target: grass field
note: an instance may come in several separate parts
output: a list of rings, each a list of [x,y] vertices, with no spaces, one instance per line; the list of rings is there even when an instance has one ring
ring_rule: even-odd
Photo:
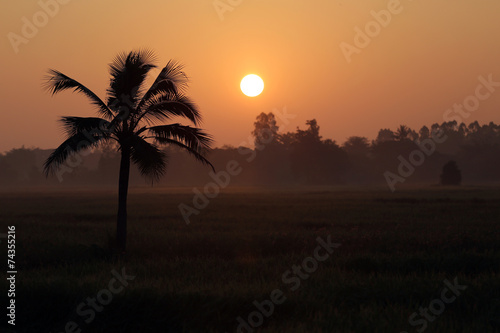
[[[129,199],[128,253],[125,258],[113,255],[108,245],[115,230],[116,196],[114,192],[0,193],[0,233],[7,233],[7,225],[16,225],[16,262],[18,271],[16,285],[16,332],[237,332],[238,316],[248,322],[250,313],[254,323],[263,325],[243,332],[500,332],[500,190],[495,188],[429,189],[401,190],[395,193],[373,190],[321,189],[280,191],[228,190],[212,200],[208,206],[186,226],[178,209],[179,202],[190,203],[193,196],[190,190],[132,189]],[[341,244],[326,259],[308,268],[311,272],[287,282],[282,277],[296,265],[301,265],[307,257],[314,257],[318,237]],[[86,315],[77,314],[78,306],[97,295],[104,299],[111,280],[122,269],[135,277],[92,315],[88,304],[84,307]],[[282,291],[281,304],[275,304],[271,315],[258,315],[254,301],[265,304],[275,289]],[[468,287],[454,295],[450,290],[445,296],[454,301],[440,301],[446,280],[452,282]],[[0,330],[7,332],[9,328],[4,315]],[[419,314],[419,308],[429,308],[427,317]],[[6,253],[5,241],[2,241],[2,253]]]

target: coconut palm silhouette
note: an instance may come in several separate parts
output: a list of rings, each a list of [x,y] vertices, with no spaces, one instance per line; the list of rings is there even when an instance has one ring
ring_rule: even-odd
[[[62,117],[61,121],[68,138],[49,156],[44,165],[45,175],[54,174],[72,154],[107,143],[115,141],[121,156],[119,175],[118,207],[116,237],[118,249],[124,254],[126,247],[127,223],[127,195],[131,161],[135,163],[143,176],[150,178],[152,182],[159,179],[165,172],[167,155],[159,148],[163,145],[174,145],[182,148],[203,163],[213,167],[205,157],[212,144],[212,137],[197,127],[201,120],[201,116],[197,107],[184,93],[187,87],[187,77],[178,63],[171,61],[163,68],[152,85],[146,90],[145,82],[148,74],[154,68],[155,54],[148,49],[119,54],[109,66],[111,78],[107,94],[106,103],[84,85],[56,70],[50,70],[45,82],[45,87],[52,95],[68,89],[84,94],[97,109],[99,117]],[[194,127],[176,123],[162,124],[175,117],[183,117],[193,123]]]

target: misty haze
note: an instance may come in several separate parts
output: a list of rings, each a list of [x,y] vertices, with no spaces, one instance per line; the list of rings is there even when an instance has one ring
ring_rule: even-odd
[[[305,332],[486,333],[500,332],[500,64],[499,21],[500,3],[393,0],[360,1],[154,0],[143,2],[44,0],[4,3],[0,15],[3,31],[0,140],[0,246],[3,263],[1,333],[64,333],[195,332],[212,333]]]

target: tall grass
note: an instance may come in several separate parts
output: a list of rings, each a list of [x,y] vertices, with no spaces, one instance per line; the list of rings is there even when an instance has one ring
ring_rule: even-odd
[[[252,302],[267,300],[274,289],[281,289],[287,298],[255,332],[416,332],[420,326],[410,326],[408,317],[440,296],[444,279],[452,280],[456,277],[467,289],[433,321],[428,323],[427,332],[500,332],[500,235],[498,225],[500,213],[500,191],[496,189],[456,189],[408,190],[395,193],[330,189],[299,191],[227,191],[212,199],[208,207],[186,225],[177,207],[180,202],[191,203],[192,193],[166,189],[132,190],[129,200],[129,225],[127,257],[114,256],[108,245],[115,231],[116,196],[114,192],[1,193],[0,232],[5,233],[8,225],[16,225],[18,274],[16,300],[18,314],[16,332],[63,332],[67,321],[74,321],[83,332],[236,332],[238,316],[245,318],[256,309]],[[113,269],[119,271],[123,268],[137,277],[88,324],[75,312],[79,304],[108,286]],[[282,274],[313,254],[317,236],[328,237],[342,245],[294,291],[282,280]],[[9,327],[4,319],[0,327],[7,332]]]

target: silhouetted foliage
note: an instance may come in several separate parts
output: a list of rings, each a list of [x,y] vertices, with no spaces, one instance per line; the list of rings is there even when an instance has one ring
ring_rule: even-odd
[[[458,167],[456,162],[452,160],[445,164],[443,167],[442,173],[440,177],[441,179],[441,184],[444,185],[450,185],[457,186],[461,184],[462,178],[461,172]]]
[[[267,145],[276,141],[278,134],[279,127],[277,126],[275,117],[273,113],[266,114],[262,113],[257,116],[256,122],[254,124],[254,130],[251,132],[255,139],[255,146],[263,145]]]
[[[180,117],[188,120],[196,126],[201,120],[201,115],[195,104],[184,94],[187,83],[187,77],[178,63],[171,61],[161,70],[156,79],[150,87],[146,87],[146,79],[151,70],[157,67],[154,63],[155,57],[151,51],[143,50],[119,54],[109,66],[111,78],[105,102],[88,88],[79,82],[56,70],[50,70],[44,86],[52,95],[68,89],[84,94],[96,108],[99,117],[62,117],[61,122],[68,138],[50,154],[44,165],[45,174],[56,174],[61,180],[61,167],[73,174],[73,168],[64,164],[72,157],[82,158],[80,152],[103,145],[109,148],[111,142],[119,152],[118,201],[117,228],[116,236],[118,248],[125,252],[127,228],[127,200],[131,162],[136,165],[142,176],[148,177],[152,182],[158,180],[165,173],[167,162],[166,150],[160,150],[161,146],[178,146],[203,163],[212,166],[204,155],[210,149],[212,138],[201,129],[176,123],[165,125],[163,123],[174,117]],[[107,168],[107,162],[118,158],[115,154],[105,154],[100,163],[101,168]]]
[[[500,126],[493,123],[480,125],[477,121],[470,124],[450,122],[423,127],[417,131],[404,127],[396,130],[397,136],[391,129],[381,129],[376,140],[370,142],[364,137],[351,136],[340,146],[335,142],[321,136],[319,123],[313,119],[306,122],[307,127],[281,133],[271,112],[257,117],[252,131],[255,147],[251,147],[251,139],[246,147],[232,147],[226,146],[212,150],[208,156],[217,170],[224,170],[229,161],[237,161],[244,169],[239,175],[231,178],[230,185],[243,186],[329,185],[342,184],[364,184],[385,185],[383,174],[387,170],[397,172],[400,157],[407,159],[412,152],[422,149],[418,146],[426,145],[425,161],[406,179],[406,183],[434,184],[444,165],[451,160],[455,160],[468,184],[500,183]],[[0,155],[0,185],[4,188],[48,185],[55,186],[114,186],[118,181],[116,170],[120,164],[120,153],[115,146],[106,145],[91,150],[82,157],[82,163],[64,175],[64,180],[61,184],[55,177],[45,181],[42,173],[44,160],[51,154],[49,150],[18,148]],[[180,146],[166,146],[159,150],[169,158],[165,176],[158,180],[158,186],[203,186],[212,180],[203,166],[196,164]],[[130,181],[131,186],[145,186],[144,181],[138,168],[131,164]],[[435,133],[441,133],[442,140],[438,142],[433,140]]]
[[[380,130],[379,131],[377,137],[375,140],[376,143],[380,143],[388,141],[392,141],[394,140],[396,136],[394,132],[392,130],[388,129],[382,129]]]
[[[342,146],[343,149],[349,154],[359,156],[368,156],[370,149],[370,144],[367,138],[366,137],[352,136],[350,136]]]

